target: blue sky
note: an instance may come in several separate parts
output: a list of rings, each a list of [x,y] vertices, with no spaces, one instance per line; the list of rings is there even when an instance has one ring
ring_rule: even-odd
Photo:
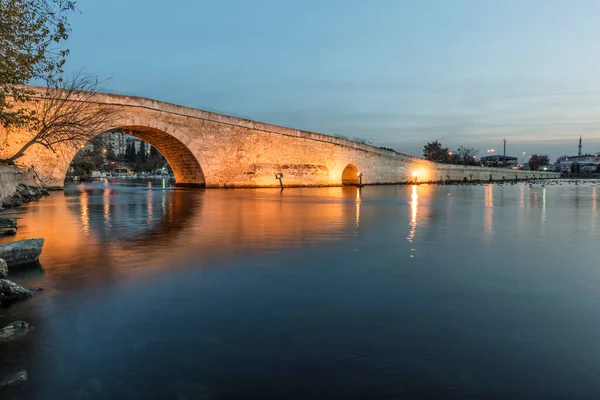
[[[424,143],[436,139],[453,149],[461,145],[480,149],[480,155],[490,148],[500,149],[505,136],[509,155],[544,151],[554,158],[562,154],[575,152],[580,133],[584,138],[584,151],[600,152],[600,0],[370,0],[181,0],[173,3],[155,0],[82,0],[77,3],[81,12],[71,18],[73,31],[67,46],[72,50],[67,67],[68,72],[80,71],[109,80],[107,91],[145,97],[301,129],[362,139],[418,156]]]

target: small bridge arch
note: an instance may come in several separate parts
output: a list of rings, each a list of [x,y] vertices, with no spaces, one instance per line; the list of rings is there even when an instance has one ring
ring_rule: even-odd
[[[346,166],[342,172],[342,176],[341,178],[343,186],[355,186],[359,185],[360,181],[359,175],[360,171],[358,169],[354,164],[351,163]]]

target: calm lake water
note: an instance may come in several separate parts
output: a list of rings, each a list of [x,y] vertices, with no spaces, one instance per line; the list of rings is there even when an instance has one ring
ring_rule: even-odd
[[[21,209],[17,239],[44,237],[46,241],[41,259],[42,269],[13,272],[11,279],[26,287],[45,287],[43,294],[0,311],[0,327],[16,320],[26,320],[36,328],[20,340],[0,344],[0,378],[26,369],[29,381],[0,389],[1,399],[318,399],[322,398],[559,399],[600,399],[600,252],[597,196],[600,190],[595,182],[556,185],[406,186],[286,189],[176,190],[160,180],[127,187],[109,182],[74,185]]]

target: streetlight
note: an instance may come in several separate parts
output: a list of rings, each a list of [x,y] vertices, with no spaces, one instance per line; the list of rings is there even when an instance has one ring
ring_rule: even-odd
[[[358,172],[357,175],[359,179],[359,186],[362,186],[362,173],[360,172]]]
[[[493,154],[495,151],[495,149],[491,148],[493,149],[488,149],[487,151],[492,157],[493,155]],[[492,160],[492,166],[493,164],[493,158],[490,158],[491,162]]]
[[[414,179],[414,183],[417,183],[418,177],[418,173],[417,171],[413,171],[412,174],[412,175]]]

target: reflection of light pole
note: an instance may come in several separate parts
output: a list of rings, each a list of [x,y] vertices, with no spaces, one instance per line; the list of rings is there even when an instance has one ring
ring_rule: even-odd
[[[360,172],[358,172],[357,175],[359,179],[359,186],[362,186],[362,173]]]

